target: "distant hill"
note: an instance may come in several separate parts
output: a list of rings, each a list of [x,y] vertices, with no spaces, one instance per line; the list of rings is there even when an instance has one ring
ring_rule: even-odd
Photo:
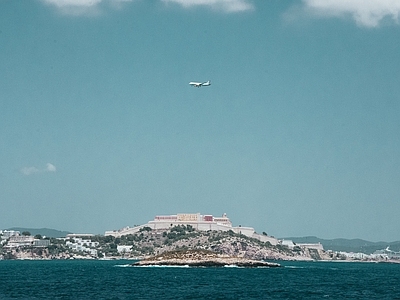
[[[71,232],[55,230],[55,229],[42,228],[36,229],[31,228],[13,227],[6,230],[13,230],[22,232],[26,231],[30,232],[32,236],[38,235],[39,234],[43,236],[54,238],[65,237],[66,235],[71,233]]]
[[[359,252],[367,254],[370,254],[378,250],[384,249],[389,246],[391,250],[396,251],[400,251],[400,241],[390,242],[372,242],[360,239],[345,239],[341,238],[335,239],[323,239],[313,236],[309,236],[305,237],[292,237],[282,238],[285,240],[291,240],[295,243],[321,243],[325,250],[341,251],[348,252]]]

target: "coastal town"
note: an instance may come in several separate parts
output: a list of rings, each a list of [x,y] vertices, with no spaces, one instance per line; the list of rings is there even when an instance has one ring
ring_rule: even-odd
[[[198,250],[211,251],[219,254],[248,259],[263,260],[294,260],[303,261],[316,260],[400,262],[400,253],[387,248],[378,250],[373,253],[360,253],[328,250],[320,243],[296,243],[290,240],[278,239],[263,232],[259,234],[251,227],[233,226],[226,214],[218,217],[196,213],[192,214],[160,215],[143,225],[107,231],[102,235],[97,235],[85,233],[70,233],[63,237],[47,237],[40,234],[33,235],[26,231],[22,232],[15,230],[0,230],[0,260],[15,259],[132,259],[139,260],[154,255],[159,255],[169,251],[184,250]]]

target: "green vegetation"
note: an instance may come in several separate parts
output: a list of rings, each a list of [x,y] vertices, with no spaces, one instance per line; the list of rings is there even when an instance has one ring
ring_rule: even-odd
[[[50,255],[55,256],[67,252],[69,253],[69,249],[66,245],[65,241],[64,240],[60,240],[55,238],[51,238],[50,240],[50,244],[47,248],[49,252]]]
[[[126,235],[119,237],[97,235],[90,238],[91,241],[100,243],[97,248],[99,257],[104,255],[107,257],[113,256],[134,257],[151,255],[173,250],[200,249],[207,249],[222,253],[229,250],[237,254],[248,249],[258,248],[265,249],[274,248],[280,252],[286,252],[291,251],[286,248],[278,247],[274,247],[268,242],[265,243],[253,238],[250,238],[242,234],[235,234],[232,230],[226,231],[201,231],[195,230],[191,225],[178,225],[165,230],[153,230],[149,227],[142,227],[137,233]],[[118,253],[118,246],[130,246],[128,250],[121,250]]]
[[[146,232],[151,231],[153,230],[149,227],[145,226],[145,227],[140,228],[139,232],[140,232],[148,231]]]

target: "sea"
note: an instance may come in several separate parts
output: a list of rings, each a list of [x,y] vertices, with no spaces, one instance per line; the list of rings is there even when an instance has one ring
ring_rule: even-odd
[[[2,260],[0,264],[0,299],[329,299],[400,299],[400,264],[380,263],[334,262],[298,262],[280,261],[281,268],[248,268],[226,267],[219,268],[163,267],[130,267],[132,261],[114,260],[110,261],[94,260]]]

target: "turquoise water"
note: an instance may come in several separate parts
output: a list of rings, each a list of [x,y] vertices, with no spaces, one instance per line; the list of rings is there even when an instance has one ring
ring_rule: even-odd
[[[233,268],[195,268],[173,267],[130,267],[128,261],[0,261],[0,299],[327,299],[400,299],[400,264],[308,262],[282,262],[283,268],[259,268],[255,269]]]

